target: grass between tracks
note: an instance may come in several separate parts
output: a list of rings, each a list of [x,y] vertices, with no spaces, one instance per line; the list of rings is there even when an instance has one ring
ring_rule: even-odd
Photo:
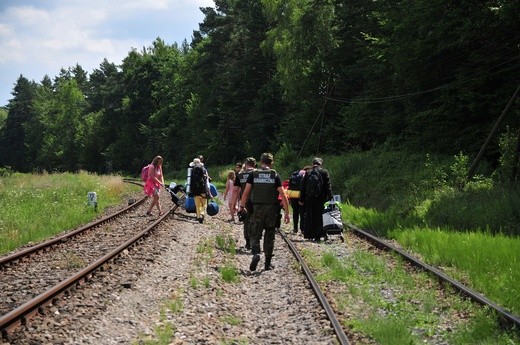
[[[489,299],[515,314],[520,316],[520,283],[520,272],[518,268],[520,264],[520,238],[516,236],[509,236],[501,234],[492,234],[486,231],[479,230],[459,232],[444,228],[433,228],[418,225],[414,226],[397,226],[387,232],[387,237],[396,240],[408,251],[413,253],[427,263],[440,268],[455,279],[459,280],[469,287],[483,294]],[[389,220],[384,212],[359,208],[346,204],[344,206],[345,214],[344,221],[361,224],[368,219],[377,219],[378,223],[389,225],[394,220]]]
[[[493,313],[462,298],[447,286],[439,287],[437,280],[421,272],[412,272],[397,256],[389,260],[390,254],[379,255],[355,249],[346,257],[340,258],[332,250],[322,247],[323,251],[319,253],[304,250],[304,256],[313,271],[318,274],[318,279],[335,301],[335,306],[347,316],[346,327],[356,335],[355,343],[364,344],[371,344],[375,343],[389,345],[434,343],[453,344],[516,344],[520,340],[515,334],[509,334],[498,327]]]
[[[8,252],[27,243],[40,241],[68,229],[87,223],[93,219],[107,207],[124,203],[124,198],[132,192],[138,191],[139,187],[124,183],[120,176],[101,176],[84,172],[76,174],[65,173],[55,174],[23,174],[15,173],[11,175],[0,177],[0,254]],[[93,207],[87,205],[87,193],[92,191],[97,193],[98,208],[96,213]]]

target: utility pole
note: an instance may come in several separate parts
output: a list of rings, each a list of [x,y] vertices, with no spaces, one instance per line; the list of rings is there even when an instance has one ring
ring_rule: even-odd
[[[520,91],[520,83],[515,92],[511,98],[500,116],[496,122],[492,130],[488,136],[485,142],[481,148],[477,156],[468,171],[467,180],[470,180],[473,176],[475,172],[476,168],[484,153],[491,141],[494,137],[504,119],[506,114],[509,110],[517,97]]]

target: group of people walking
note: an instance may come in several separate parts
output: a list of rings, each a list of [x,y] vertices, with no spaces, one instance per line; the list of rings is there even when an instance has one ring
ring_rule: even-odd
[[[263,236],[263,249],[265,257],[264,265],[265,271],[273,268],[272,261],[274,246],[275,230],[281,226],[281,210],[284,210],[284,223],[290,223],[289,202],[293,210],[293,231],[297,234],[299,225],[304,237],[308,239],[317,241],[328,236],[323,230],[322,214],[325,202],[332,199],[332,191],[329,172],[322,167],[323,160],[317,157],[312,161],[312,166],[308,166],[298,171],[299,181],[296,193],[289,193],[288,189],[293,187],[288,180],[282,181],[279,174],[272,167],[274,160],[272,153],[265,153],[261,155],[259,167],[255,169],[256,161],[253,157],[248,157],[243,166],[237,164],[237,170],[228,174],[228,181],[235,176],[232,193],[229,188],[230,182],[226,184],[226,197],[231,217],[229,221],[234,221],[235,210],[244,225],[245,248],[250,249],[253,255],[250,266],[250,271],[255,271],[260,260],[260,242]]]
[[[290,221],[289,202],[293,210],[293,230],[296,234],[299,227],[305,238],[318,241],[322,238],[326,238],[326,234],[323,230],[322,214],[325,202],[332,199],[332,192],[329,172],[322,167],[324,161],[320,158],[315,158],[310,166],[304,168],[297,172],[300,178],[298,189],[289,194],[286,188],[296,188],[282,180],[279,174],[273,169],[274,159],[273,154],[265,152],[261,155],[258,167],[255,157],[247,157],[244,164],[237,163],[234,171],[230,171],[228,175],[224,194],[230,213],[230,221],[234,221],[236,216],[243,222],[244,230],[245,248],[251,251],[252,257],[249,269],[255,272],[261,259],[260,254],[263,246],[264,257],[264,270],[274,269],[273,262],[275,232],[281,225],[281,210],[284,211],[283,220],[287,225]],[[145,193],[153,198],[148,213],[156,206],[162,215],[162,211],[158,198],[160,186],[165,184],[162,174],[162,158],[158,155],[152,162],[154,169],[150,171],[149,177],[145,185]],[[204,212],[207,190],[205,186],[198,187],[191,183],[190,193],[195,196],[197,219],[201,224],[204,219]],[[192,167],[203,167],[203,158],[198,157],[189,165]],[[209,179],[207,169],[202,168],[205,178]],[[193,171],[190,176],[193,180]]]
[[[199,223],[203,223],[204,219],[204,215],[207,205],[207,199],[210,195],[209,186],[210,177],[204,163],[204,157],[201,155],[193,159],[189,166],[189,171],[187,187],[187,192],[193,196],[195,204],[196,218]],[[163,158],[157,155],[147,167],[148,169],[144,187],[145,194],[152,199],[147,211],[146,215],[150,216],[155,206],[159,212],[159,216],[163,215],[161,204],[159,198],[161,187],[164,187],[164,178],[162,170]]]

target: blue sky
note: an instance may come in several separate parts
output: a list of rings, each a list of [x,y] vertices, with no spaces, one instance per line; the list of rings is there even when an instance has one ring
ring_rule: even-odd
[[[199,7],[214,7],[214,0],[45,0],[0,0],[0,107],[8,104],[15,83],[20,75],[39,83],[47,73],[52,79],[59,74],[61,68],[74,67],[77,63],[90,74],[105,59],[118,65],[132,48],[149,47],[158,36],[168,44],[181,43],[185,38],[190,43],[193,30],[198,30],[198,24],[204,19]]]

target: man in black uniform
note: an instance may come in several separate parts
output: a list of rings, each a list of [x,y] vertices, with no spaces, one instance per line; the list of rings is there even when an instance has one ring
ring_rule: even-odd
[[[247,157],[245,163],[245,169],[244,169],[237,173],[234,183],[232,205],[236,205],[237,202],[241,197],[246,185],[247,179],[254,169],[256,165],[256,160],[252,157]],[[247,213],[246,214],[245,219],[243,219],[244,231],[245,247],[248,251],[251,249],[249,231],[250,233],[250,216],[253,210],[251,201],[247,199],[247,201],[244,205]]]
[[[311,239],[318,241],[322,238],[327,238],[326,232],[323,229],[323,219],[324,203],[332,199],[332,192],[329,172],[322,167],[323,161],[320,157],[314,158],[312,168],[308,169],[302,181],[300,197],[299,201],[301,206],[305,206],[304,234],[304,238]]]
[[[245,205],[251,195],[251,200],[253,207],[253,211],[250,221],[250,240],[253,257],[250,266],[250,271],[255,271],[260,260],[260,241],[262,237],[263,229],[265,232],[263,246],[265,257],[265,270],[269,270],[273,268],[271,264],[274,248],[275,228],[279,212],[278,194],[281,198],[282,206],[285,212],[284,223],[290,223],[290,216],[288,206],[288,202],[282,186],[280,177],[276,171],[270,168],[273,162],[273,155],[270,153],[262,153],[260,161],[260,168],[255,170],[248,178],[245,189],[240,200],[240,207],[241,211],[245,209]]]

